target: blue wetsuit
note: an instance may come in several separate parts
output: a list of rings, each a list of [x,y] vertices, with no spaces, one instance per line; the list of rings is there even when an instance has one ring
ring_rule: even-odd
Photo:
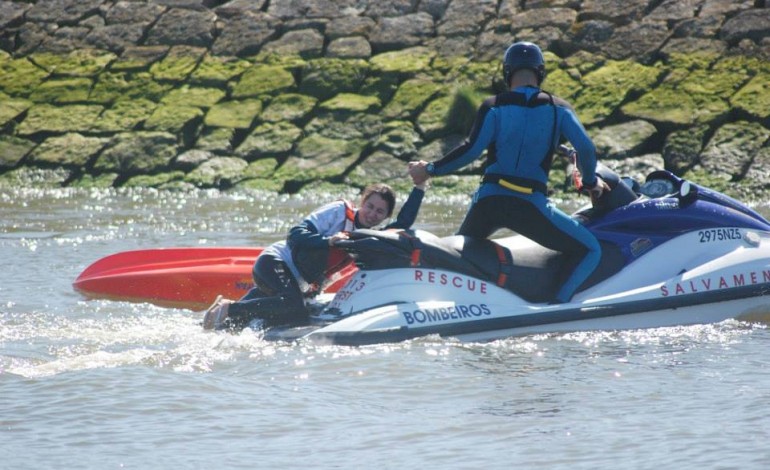
[[[476,160],[486,148],[488,161],[483,181],[457,234],[486,239],[499,228],[508,228],[537,242],[546,247],[567,254],[575,267],[558,292],[555,301],[567,302],[598,265],[601,255],[600,245],[594,235],[572,218],[551,204],[547,198],[547,183],[555,147],[563,136],[573,145],[579,155],[578,164],[585,185],[590,187],[596,183],[596,155],[594,145],[569,104],[565,101],[542,91],[538,88],[526,86],[488,98],[481,106],[468,139],[462,144],[434,163],[431,175],[448,174]]]

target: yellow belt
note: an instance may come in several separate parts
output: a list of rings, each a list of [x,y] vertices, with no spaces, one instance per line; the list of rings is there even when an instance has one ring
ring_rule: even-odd
[[[498,184],[501,186],[511,190],[526,194],[532,194],[534,189],[515,184],[510,182],[503,179],[499,179]]]

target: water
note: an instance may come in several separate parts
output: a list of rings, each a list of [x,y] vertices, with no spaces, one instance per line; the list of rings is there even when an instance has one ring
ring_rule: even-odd
[[[83,300],[70,284],[90,262],[117,251],[165,246],[262,246],[282,237],[289,226],[329,195],[294,197],[270,195],[138,191],[5,189],[0,192],[0,450],[0,469],[216,468],[425,469],[767,468],[770,458],[770,372],[768,355],[770,336],[766,325],[729,321],[714,325],[621,332],[592,332],[522,337],[485,344],[465,344],[430,337],[401,344],[352,348],[266,342],[252,330],[236,335],[201,331],[200,314],[142,304]],[[419,228],[450,234],[465,212],[465,199],[434,198],[423,207]]]

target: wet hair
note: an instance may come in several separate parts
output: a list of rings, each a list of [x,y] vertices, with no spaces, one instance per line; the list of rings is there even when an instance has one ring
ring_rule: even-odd
[[[366,202],[372,195],[377,194],[385,201],[388,207],[388,211],[387,216],[390,217],[394,211],[396,200],[396,196],[394,190],[389,185],[382,183],[376,183],[368,186],[363,190],[362,197],[362,201]]]

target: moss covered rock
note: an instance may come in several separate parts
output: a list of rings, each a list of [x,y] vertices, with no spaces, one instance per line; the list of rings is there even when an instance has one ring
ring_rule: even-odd
[[[14,136],[4,135],[0,135],[0,168],[13,168],[37,145],[34,142]]]
[[[51,73],[61,76],[84,77],[92,77],[104,71],[107,66],[118,57],[113,53],[95,49],[77,49],[65,54],[61,54],[50,52],[41,52],[32,54],[30,58],[35,64]]]
[[[384,126],[381,135],[373,142],[372,147],[375,149],[404,160],[409,160],[417,154],[417,147],[421,143],[421,139],[419,135],[415,130],[410,122],[406,121],[389,121]]]
[[[759,199],[765,202],[764,196],[770,189],[770,144],[759,149],[753,160],[753,164],[742,181],[740,187],[742,192],[738,195],[742,199],[748,199],[753,201]]]
[[[207,54],[203,58],[196,69],[191,76],[191,80],[195,83],[200,83],[204,85],[221,85],[237,78],[253,65],[251,62],[236,57]]]
[[[210,108],[205,116],[204,121],[207,126],[216,127],[222,127],[240,129],[246,129],[250,128],[256,117],[259,116],[262,110],[262,101],[255,99],[246,99],[220,102]]]
[[[279,179],[274,177],[274,172],[278,165],[278,161],[273,158],[261,158],[250,163],[243,172],[244,179],[237,184],[238,188],[254,190],[259,190],[277,192],[283,190],[284,182]]]
[[[411,180],[407,175],[407,164],[389,153],[381,151],[375,151],[373,154],[369,155],[363,163],[358,165],[349,173],[348,180],[360,186],[365,186],[374,183],[384,182],[389,184],[396,189],[404,190],[411,186]]]
[[[377,114],[369,114],[350,112],[324,112],[320,113],[309,122],[304,128],[306,134],[318,134],[332,139],[353,140],[372,140],[381,134],[384,127],[384,123],[381,117]]]
[[[93,124],[91,130],[99,132],[118,132],[134,130],[142,123],[151,116],[158,104],[149,100],[140,98],[135,100],[119,100],[107,109],[105,109],[99,117]]]
[[[436,54],[433,50],[426,47],[419,46],[400,50],[381,53],[371,57],[370,64],[375,72],[383,74],[393,74],[402,77],[408,77],[429,69],[432,61]]]
[[[256,127],[238,147],[235,152],[236,155],[247,160],[252,160],[265,157],[286,155],[290,152],[296,142],[302,134],[302,130],[291,123],[285,122],[280,122],[276,123],[266,123]]]
[[[185,85],[172,90],[161,99],[161,103],[173,106],[188,106],[200,108],[209,108],[224,98],[226,95],[225,91],[219,88],[205,87],[200,87]]]
[[[106,173],[97,175],[84,174],[75,180],[71,182],[71,186],[79,188],[108,188],[113,187],[119,176],[117,173]]]
[[[110,64],[109,69],[114,72],[148,70],[151,65],[161,60],[168,52],[171,47],[163,45],[157,45],[153,46],[137,46],[127,47],[120,56],[115,61]]]
[[[276,172],[276,177],[285,181],[289,180],[300,182],[305,182],[336,177],[344,174],[358,159],[365,145],[364,141],[356,140],[328,138],[319,134],[311,134],[298,143],[295,152]]]
[[[266,191],[272,193],[283,192],[284,186],[284,182],[273,178],[248,178],[237,183],[236,186],[239,189],[254,191]]]
[[[569,101],[573,101],[580,93],[584,89],[579,80],[580,75],[577,71],[561,69],[557,69],[548,73],[543,86],[545,90],[553,94]]]
[[[631,97],[648,91],[662,73],[662,69],[652,66],[647,66],[628,61],[609,61],[600,68],[584,76],[581,80],[583,87],[575,99],[573,104],[582,122],[587,125],[599,122],[611,115],[621,104]],[[624,108],[625,112],[633,117],[646,118],[633,112],[635,107]]]
[[[125,72],[111,73],[113,72],[105,72],[99,76],[89,96],[89,101],[100,103],[110,103],[121,100],[142,99],[158,102],[173,88],[172,84],[168,83],[161,83],[155,80],[152,75],[146,72],[131,73]]]
[[[123,183],[122,187],[151,187],[158,188],[165,187],[171,183],[177,181],[182,181],[186,173],[179,171],[174,171],[172,172],[163,173],[152,175],[138,175],[130,178]]]
[[[271,122],[294,121],[302,121],[312,112],[318,100],[310,96],[293,93],[284,93],[273,98],[264,110],[260,117],[264,121]]]
[[[37,163],[66,167],[83,167],[95,157],[107,143],[109,139],[96,137],[89,137],[76,133],[68,133],[63,135],[50,137],[33,150],[30,156],[30,161]]]
[[[215,127],[203,130],[195,143],[195,147],[199,149],[222,155],[230,154],[233,150],[232,144],[235,134],[235,128],[219,127]]]
[[[145,130],[162,131],[177,134],[181,134],[185,129],[195,125],[200,121],[204,114],[201,109],[193,106],[175,105],[160,105],[154,109],[153,113],[148,117],[144,124]]]
[[[748,78],[748,73],[732,60],[724,59],[707,68],[697,68],[691,71],[679,69],[668,75],[663,83],[637,100],[622,106],[623,112],[630,116],[646,119],[657,122],[668,122],[680,125],[688,125],[704,123],[726,116],[730,111],[730,98]]]
[[[740,181],[748,171],[753,160],[770,138],[770,130],[757,123],[742,121],[728,123],[718,129],[706,146],[701,156],[700,164],[706,171],[719,175],[726,175],[725,179],[732,181]]]
[[[743,110],[750,115],[760,119],[766,119],[770,118],[770,71],[763,69],[730,98],[729,103],[731,107]]]
[[[98,158],[94,165],[96,171],[102,173],[114,172],[127,175],[145,174],[164,171],[178,153],[178,148],[176,136],[172,134],[161,132],[143,132],[121,133],[114,136],[110,141],[107,147]]]
[[[90,78],[63,78],[61,79],[53,79],[47,80],[39,85],[30,95],[30,100],[40,103],[57,103],[57,104],[70,103],[87,102],[93,83]]]
[[[176,82],[183,82],[188,78],[206,53],[206,49],[197,47],[187,46],[174,46],[169,51],[167,55],[160,61],[152,64],[149,71],[155,80],[162,80]]]
[[[384,108],[382,112],[383,116],[390,119],[401,118],[408,118],[416,116],[424,107],[427,102],[443,90],[443,86],[425,78],[415,78],[404,82],[398,89],[394,96]]]
[[[607,126],[592,133],[592,139],[596,147],[599,158],[606,158],[621,159],[636,154],[645,147],[649,140],[654,137],[657,131],[655,126],[646,121],[640,120],[636,120],[625,123],[612,126]]]
[[[384,75],[386,76],[367,76],[364,81],[358,93],[367,96],[375,96],[379,99],[381,103],[388,103],[398,88],[400,82],[398,78],[394,76]]]
[[[299,89],[301,93],[315,97],[321,100],[326,100],[339,93],[357,91],[363,82],[369,67],[366,61],[355,59],[315,59],[307,62],[301,73],[302,77]]]
[[[72,178],[72,171],[64,168],[53,168],[21,167],[0,175],[0,186],[34,188],[55,188],[62,187],[66,182]]]
[[[700,162],[700,153],[705,143],[705,137],[708,130],[708,126],[696,126],[684,130],[672,132],[665,140],[662,154],[665,164],[665,169],[669,170],[678,175],[682,175],[693,168]]]
[[[12,96],[26,96],[36,89],[38,85],[44,81],[51,73],[42,68],[37,66],[26,58],[17,58],[19,59],[4,60],[0,61],[0,90]]]
[[[456,134],[451,134],[426,142],[418,151],[417,159],[430,161],[434,161],[440,159],[447,153],[462,143],[465,139],[466,135]],[[469,166],[474,166],[474,163]]]
[[[198,149],[190,149],[178,155],[174,160],[172,164],[172,168],[182,171],[190,171],[207,161],[215,157],[215,155],[209,151]]]
[[[21,135],[29,135],[41,132],[86,132],[92,128],[104,108],[98,105],[77,105],[55,106],[47,104],[39,104],[29,108],[27,116],[19,126],[17,131]]]
[[[22,98],[11,98],[4,94],[0,94],[0,128],[7,124],[18,117],[34,104],[30,101]]]
[[[231,187],[244,179],[244,170],[247,168],[248,164],[245,160],[234,157],[216,157],[203,163],[197,168],[185,176],[185,181],[199,187],[206,187],[227,188]]]
[[[380,107],[380,100],[375,96],[369,96],[350,93],[341,93],[320,104],[321,108],[326,110],[333,111],[362,112],[366,112]]]
[[[690,126],[697,122],[696,115],[699,111],[698,105],[693,97],[688,96],[667,85],[663,85],[650,91],[639,99],[625,105],[621,108],[624,114],[634,118],[645,119],[654,122]]]
[[[683,174],[684,178],[695,182],[700,185],[704,186],[716,191],[722,192],[729,195],[734,194],[735,185],[731,180],[730,174],[726,172],[715,173],[706,169],[699,165],[697,165]]]
[[[451,96],[440,96],[430,101],[416,119],[417,128],[426,140],[430,140],[450,132],[447,128],[446,123],[454,98]]]
[[[243,172],[244,178],[251,179],[272,179],[279,164],[276,158],[267,157],[257,159],[249,163],[247,167]]]
[[[441,81],[444,77],[446,82],[456,88],[474,88],[481,91],[485,94],[493,94],[501,92],[505,90],[505,86],[502,82],[502,74],[499,61],[489,62],[459,62],[445,75],[441,75],[432,78],[437,81]]]
[[[241,98],[256,97],[267,94],[276,94],[286,90],[292,89],[295,85],[294,76],[286,68],[279,66],[265,65],[257,64],[246,70],[232,88],[232,98]]]

